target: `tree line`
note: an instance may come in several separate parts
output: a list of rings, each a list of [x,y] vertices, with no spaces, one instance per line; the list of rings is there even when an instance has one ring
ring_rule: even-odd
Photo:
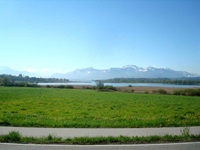
[[[21,75],[23,74],[19,74],[18,76],[2,74],[1,76],[0,74],[0,85],[3,86],[26,86],[37,85],[37,83],[62,83],[69,82],[69,80],[67,79],[50,78],[33,77],[25,76]]]
[[[171,84],[188,85],[200,85],[200,77],[195,77],[191,78],[187,77],[189,78],[183,77],[185,78],[172,78],[174,79],[168,78],[116,78],[112,79],[102,80],[102,82],[113,83],[156,83]]]

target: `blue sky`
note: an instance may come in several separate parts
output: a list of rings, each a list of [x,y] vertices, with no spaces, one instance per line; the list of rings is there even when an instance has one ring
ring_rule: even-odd
[[[112,67],[121,67],[125,65],[136,65],[142,67],[152,66],[159,67],[167,67],[175,70],[188,71],[188,72],[200,74],[200,0],[27,0],[0,0],[0,51],[1,53],[0,66],[6,66],[21,70],[26,70],[39,73],[68,72],[78,68],[93,67],[99,69],[106,69]]]

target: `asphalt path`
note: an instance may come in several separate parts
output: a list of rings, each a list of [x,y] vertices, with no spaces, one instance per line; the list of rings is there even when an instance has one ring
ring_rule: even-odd
[[[184,128],[182,127],[174,127],[154,128],[37,128],[19,127],[0,127],[0,134],[7,134],[12,131],[17,131],[23,136],[43,137],[44,136],[53,135],[58,137],[67,138],[79,137],[83,137],[88,136],[86,137],[106,136],[112,136],[114,137],[122,135],[123,136],[130,136],[128,137],[135,136],[141,136],[160,135],[164,135],[168,134],[173,135],[181,135]],[[196,126],[198,127],[189,127],[189,130],[190,134],[200,134],[200,126]]]
[[[143,144],[125,145],[50,145],[32,144],[16,144],[4,143],[0,143],[0,150],[134,150],[162,150],[199,150],[200,146],[200,142],[191,142],[187,143],[177,143],[159,144]]]

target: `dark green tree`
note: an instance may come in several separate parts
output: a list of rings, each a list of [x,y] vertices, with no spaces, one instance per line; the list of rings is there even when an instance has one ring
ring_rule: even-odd
[[[12,82],[7,78],[2,78],[0,81],[0,85],[3,86],[11,86],[12,84]]]
[[[101,80],[97,80],[96,83],[96,87],[98,91],[102,90],[104,88],[104,84]]]

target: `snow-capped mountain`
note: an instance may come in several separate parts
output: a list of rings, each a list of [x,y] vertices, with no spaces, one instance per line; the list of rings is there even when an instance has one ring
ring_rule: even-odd
[[[92,68],[93,67],[81,69],[77,69],[71,72],[63,74],[61,73],[57,73],[52,75],[51,77],[58,78],[65,78],[71,80],[94,80],[103,79],[122,78],[172,78],[191,77],[196,77],[197,75],[182,71],[176,71],[169,68],[165,68],[145,67],[147,68],[140,67],[133,65],[129,65],[118,68],[117,68],[103,69],[103,70]],[[10,67],[4,67],[0,66],[0,74],[6,74],[17,75],[21,74],[24,76],[39,77],[43,76],[38,74],[25,71],[21,71],[9,68]]]
[[[72,80],[93,80],[102,79],[121,78],[172,78],[191,77],[196,77],[196,75],[187,72],[181,71],[176,71],[169,68],[162,68],[148,67],[146,68],[140,67],[133,65],[129,65],[119,68],[113,68],[101,70],[96,69],[92,68],[78,69],[74,71],[64,74],[56,74],[52,75],[52,77],[59,78],[66,78]]]

